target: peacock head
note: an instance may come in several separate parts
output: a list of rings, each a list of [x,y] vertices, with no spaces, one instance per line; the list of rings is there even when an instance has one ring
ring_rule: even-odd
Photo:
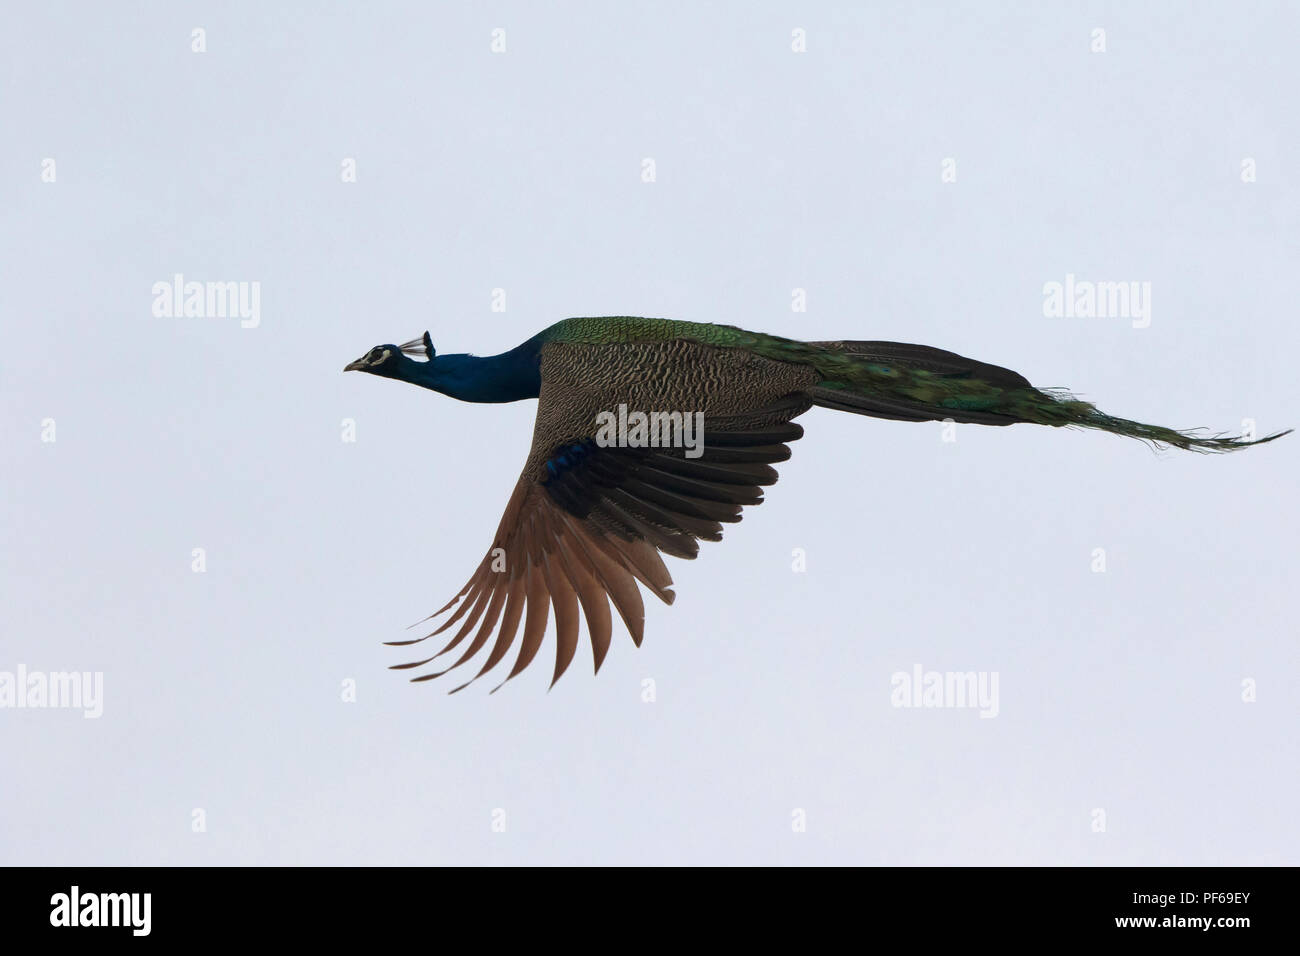
[[[345,366],[344,371],[358,370],[389,377],[398,377],[398,369],[403,365],[399,356],[422,356],[431,363],[436,355],[429,332],[426,331],[423,336],[400,345],[385,344],[374,347],[361,357]]]

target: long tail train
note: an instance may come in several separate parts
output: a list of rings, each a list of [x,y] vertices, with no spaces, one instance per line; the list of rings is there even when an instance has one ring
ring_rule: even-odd
[[[929,346],[873,341],[801,342],[812,352],[801,357],[819,370],[825,378],[808,393],[816,405],[879,418],[909,421],[947,420],[988,425],[1032,424],[1096,429],[1165,446],[1206,453],[1222,453],[1269,442],[1290,433],[1290,429],[1254,439],[1225,434],[1206,434],[1201,430],[1179,430],[1112,416],[1064,390],[1035,388],[1022,374]]]

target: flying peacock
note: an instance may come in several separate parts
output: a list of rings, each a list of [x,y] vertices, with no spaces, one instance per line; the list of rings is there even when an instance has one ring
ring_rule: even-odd
[[[424,638],[389,643],[405,647],[461,625],[438,654],[394,668],[417,668],[469,641],[449,668],[412,678],[418,682],[440,676],[470,660],[492,639],[492,647],[473,681],[503,660],[523,622],[520,647],[507,681],[528,666],[538,652],[553,607],[558,642],[552,686],[569,666],[579,644],[579,608],[585,622],[598,672],[612,636],[611,602],[638,647],[643,637],[644,607],[638,583],[669,605],[675,597],[661,553],[694,559],[699,540],[719,541],[723,525],[740,521],[742,507],[757,504],[803,430],[793,420],[815,406],[880,418],[914,422],[937,420],[1000,426],[1022,423],[1091,428],[1191,451],[1225,452],[1274,440],[1288,431],[1256,439],[1182,431],[1114,417],[1063,391],[1035,388],[1019,373],[932,347],[883,341],[798,341],[722,325],[633,317],[581,317],[560,321],[510,351],[494,356],[436,355],[429,333],[404,345],[380,345],[345,367],[418,385],[464,401],[487,403],[539,400],[531,449],[490,548],[464,588],[431,618],[452,610],[446,622]],[[682,434],[666,437],[645,426],[648,419],[667,433],[680,421]],[[703,426],[688,435],[693,417]]]

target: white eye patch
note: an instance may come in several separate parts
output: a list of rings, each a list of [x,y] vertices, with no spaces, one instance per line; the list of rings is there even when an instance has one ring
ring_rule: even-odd
[[[391,354],[391,350],[385,348],[380,356],[369,359],[368,365],[377,365],[383,363]]]

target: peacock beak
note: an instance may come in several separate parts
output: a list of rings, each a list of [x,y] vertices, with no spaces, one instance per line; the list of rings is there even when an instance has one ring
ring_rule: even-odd
[[[363,370],[367,367],[364,358],[353,361],[344,367],[344,371],[357,370]]]

